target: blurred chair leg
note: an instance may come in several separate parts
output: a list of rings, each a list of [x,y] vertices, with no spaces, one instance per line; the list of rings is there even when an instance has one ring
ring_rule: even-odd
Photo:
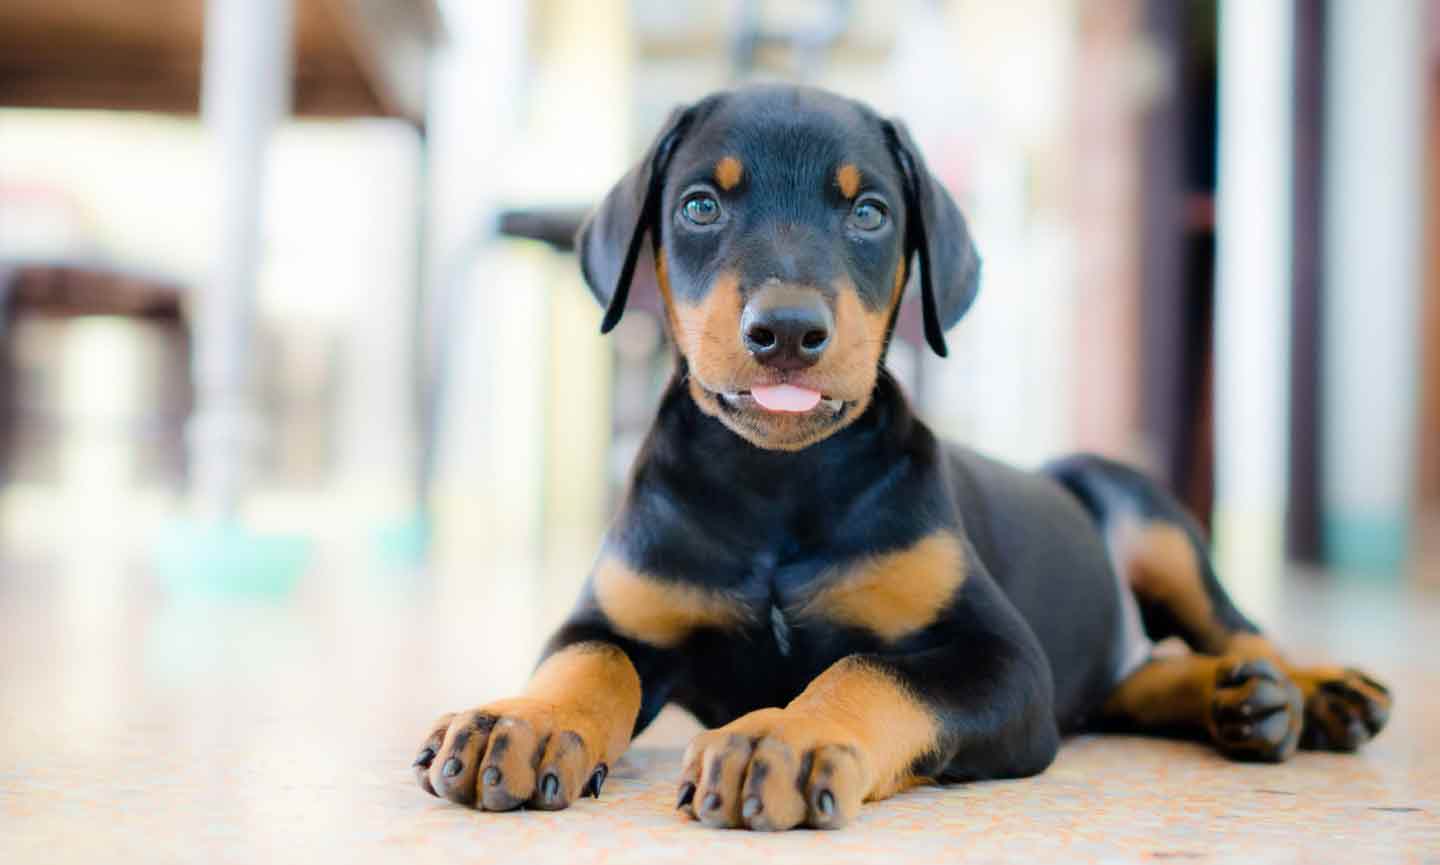
[[[216,263],[197,305],[194,372],[196,408],[187,430],[191,454],[192,521],[177,525],[160,543],[158,565],[176,588],[264,594],[288,591],[308,559],[308,545],[297,537],[254,536],[242,527],[243,498],[253,475],[264,428],[253,401],[255,282],[259,267],[263,183],[270,133],[289,108],[292,0],[208,0],[206,11],[202,111],[213,138],[219,231]]]

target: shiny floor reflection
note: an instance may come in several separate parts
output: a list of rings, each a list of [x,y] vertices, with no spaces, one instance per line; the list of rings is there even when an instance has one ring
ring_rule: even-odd
[[[174,592],[143,566],[116,567],[113,552],[77,546],[61,557],[0,563],[0,863],[134,861],[149,862],[415,861],[598,862],[748,861],[797,862],[1059,861],[1440,862],[1440,603],[1371,589],[1315,590],[1304,576],[1294,574],[1263,619],[1299,657],[1363,664],[1392,683],[1398,701],[1392,727],[1360,756],[1306,754],[1282,767],[1230,765],[1202,745],[1089,736],[1070,741],[1054,768],[1038,779],[919,790],[864,809],[856,826],[840,833],[797,832],[779,836],[705,830],[673,813],[673,776],[693,723],[677,713],[664,715],[617,768],[600,801],[585,800],[567,812],[490,815],[461,810],[417,790],[408,767],[424,728],[436,714],[506,694],[524,680],[541,639],[575,594],[576,567],[523,562],[464,567],[442,564],[433,576],[384,574],[328,551],[292,597],[261,599],[196,597]]]

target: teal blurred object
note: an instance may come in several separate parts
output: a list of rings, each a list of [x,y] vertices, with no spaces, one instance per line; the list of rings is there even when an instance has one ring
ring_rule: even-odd
[[[310,561],[312,544],[309,539],[299,535],[253,533],[235,520],[209,521],[182,520],[163,530],[156,549],[156,566],[170,589],[177,594],[261,598],[279,598],[291,594]]]
[[[406,570],[422,566],[427,561],[433,528],[433,522],[428,511],[419,508],[409,515],[394,522],[380,525],[374,530],[373,545],[375,553],[382,564],[388,568]]]
[[[1409,544],[1408,522],[1403,514],[1330,514],[1324,519],[1324,552],[1326,564],[1344,574],[1353,574],[1357,579],[1374,580],[1394,580],[1400,576],[1406,563]]]

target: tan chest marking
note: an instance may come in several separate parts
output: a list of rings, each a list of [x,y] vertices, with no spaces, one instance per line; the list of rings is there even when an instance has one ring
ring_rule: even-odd
[[[605,557],[594,573],[594,589],[599,606],[616,630],[629,637],[659,647],[674,647],[700,628],[734,628],[750,623],[751,617],[748,610],[732,598],[696,587],[667,582],[636,571],[614,557]]]
[[[966,577],[966,561],[961,541],[951,532],[938,532],[927,536],[908,548],[868,558],[846,566],[840,573],[832,576],[830,583],[802,606],[798,613],[800,617],[825,619],[867,629],[891,643],[932,624],[955,595]]]

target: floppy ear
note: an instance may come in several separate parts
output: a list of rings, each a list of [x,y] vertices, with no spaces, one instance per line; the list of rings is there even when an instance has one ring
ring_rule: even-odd
[[[906,213],[905,259],[908,263],[913,252],[919,256],[924,327],[927,342],[936,354],[942,357],[948,354],[944,332],[958,322],[972,304],[978,292],[981,262],[959,209],[941,183],[930,174],[905,125],[898,120],[888,120],[883,123],[888,143],[904,177]]]
[[[577,233],[575,246],[579,255],[583,275],[591,291],[606,310],[601,326],[602,334],[612,330],[623,315],[633,274],[647,233],[652,236],[652,249],[659,239],[658,217],[668,163],[690,122],[691,108],[681,108],[674,111],[643,158],[610,191],[602,203],[586,219]]]

